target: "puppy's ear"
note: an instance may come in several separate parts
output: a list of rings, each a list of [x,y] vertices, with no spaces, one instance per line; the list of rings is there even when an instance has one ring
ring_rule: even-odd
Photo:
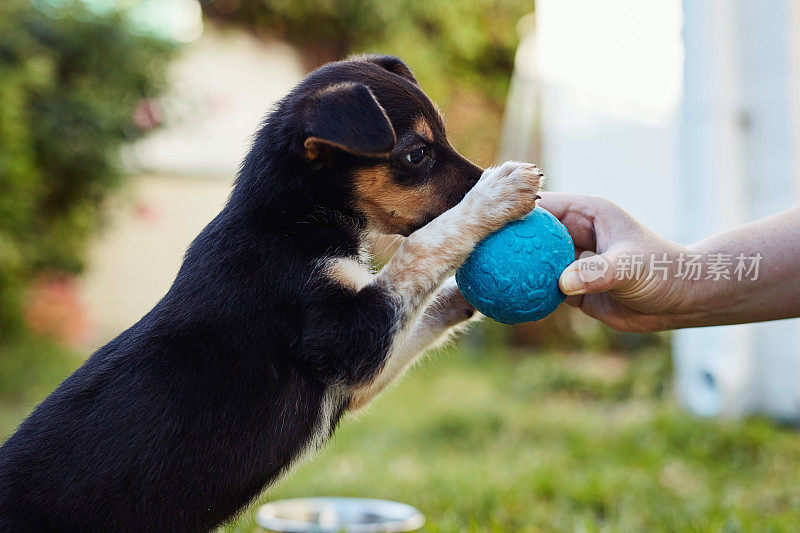
[[[315,95],[307,112],[304,147],[306,157],[311,160],[315,160],[326,147],[333,147],[353,154],[365,156],[382,156],[391,152],[396,142],[395,132],[386,113],[367,86],[360,83],[340,83],[324,89]]]
[[[399,75],[407,79],[417,85],[419,84],[409,67],[401,60],[397,57],[388,55],[373,55],[371,54],[359,56],[353,59],[374,63],[389,71]]]

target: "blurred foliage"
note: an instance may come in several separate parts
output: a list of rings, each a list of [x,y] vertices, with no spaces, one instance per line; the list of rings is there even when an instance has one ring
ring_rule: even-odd
[[[23,331],[0,343],[0,414],[0,427],[5,416],[11,417],[7,423],[16,423],[14,416],[19,417],[27,415],[32,403],[37,403],[74,370],[83,361],[83,354],[79,355],[54,340]],[[22,407],[15,413],[10,412],[17,403]]]
[[[164,71],[173,45],[135,33],[126,24],[122,13],[112,12],[100,15],[89,11],[81,1],[35,2],[24,0],[4,0],[0,7],[0,340],[22,327],[20,305],[25,285],[38,273],[51,270],[74,272],[81,270],[86,240],[99,223],[101,200],[121,182],[117,153],[120,146],[145,134],[147,127],[136,126],[134,110],[165,87]]]
[[[540,321],[525,323],[506,330],[501,342],[516,346],[536,346],[544,349],[557,350],[577,350],[591,352],[613,352],[634,353],[651,348],[668,348],[670,344],[671,334],[667,332],[653,334],[620,332],[612,329],[601,322],[584,314],[579,310],[563,304],[554,312]]]
[[[513,64],[518,37],[516,26],[522,16],[534,8],[531,0],[406,0],[387,1],[377,0],[214,0],[205,2],[206,15],[218,20],[237,23],[284,38],[317,59],[317,63],[340,58],[352,53],[377,52],[398,55],[409,63],[428,92],[437,100],[447,100],[453,89],[467,86],[487,94],[499,104],[504,101]]]
[[[480,163],[488,163],[497,146],[503,106],[513,67],[515,51],[519,39],[517,26],[523,15],[533,10],[532,0],[262,0],[204,0],[204,11],[208,17],[221,23],[234,23],[251,29],[260,35],[285,39],[302,51],[309,69],[354,53],[385,53],[398,56],[408,63],[425,90],[442,108],[449,119],[448,128],[457,140],[457,147]]]

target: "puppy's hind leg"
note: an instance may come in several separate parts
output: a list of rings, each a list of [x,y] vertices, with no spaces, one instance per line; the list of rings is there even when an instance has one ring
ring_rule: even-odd
[[[465,325],[483,317],[463,296],[457,286],[454,277],[450,277],[442,286],[436,294],[430,304],[425,308],[405,343],[400,348],[397,355],[402,356],[408,353],[415,354],[437,347],[450,338],[452,333],[462,330]]]

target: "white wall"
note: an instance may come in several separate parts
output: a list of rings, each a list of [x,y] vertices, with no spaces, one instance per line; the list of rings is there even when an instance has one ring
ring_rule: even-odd
[[[677,229],[676,204],[681,193],[678,181],[678,137],[677,122],[681,91],[682,48],[681,35],[681,12],[679,0],[644,2],[637,0],[538,0],[536,6],[536,28],[530,48],[531,68],[535,73],[528,97],[539,101],[541,162],[548,179],[547,189],[606,196],[613,199],[646,224],[664,234],[674,237]]]
[[[285,44],[262,42],[244,32],[233,30],[222,32],[208,26],[202,36],[187,46],[171,67],[171,87],[166,102],[166,127],[137,144],[127,155],[129,165],[137,172],[120,196],[112,200],[107,207],[109,224],[91,243],[86,273],[81,280],[81,296],[89,319],[90,331],[87,341],[91,348],[102,345],[133,324],[165,294],[172,283],[189,243],[219,211],[226,201],[239,165],[249,146],[251,138],[270,107],[305,75],[298,54]]]
[[[271,106],[306,75],[296,50],[281,42],[264,42],[243,31],[232,29],[219,29],[207,24],[201,37],[187,46],[170,68],[170,92],[164,99],[166,127],[148,136],[129,151],[128,160],[131,166],[144,171],[219,177],[230,179],[234,176],[256,130]]]
[[[683,111],[683,162],[681,174],[687,194],[682,205],[682,239],[691,242],[797,205],[799,190],[798,139],[797,42],[792,40],[800,27],[793,0],[684,0],[686,41],[685,100]],[[679,331],[675,337],[676,384],[679,397],[689,408],[701,414],[738,416],[761,411],[783,419],[800,419],[800,330],[797,319],[749,325]]]
[[[800,3],[793,0],[669,0],[645,3],[640,0],[537,0],[534,31],[520,45],[504,135],[504,156],[538,160],[546,171],[548,189],[601,195],[616,201],[652,229],[669,238],[688,243],[796,205],[800,196],[800,15]],[[797,320],[742,326],[685,330],[675,334],[676,391],[680,400],[692,411],[706,415],[740,415],[762,411],[784,419],[800,419],[800,327]],[[538,121],[538,137],[530,132]]]

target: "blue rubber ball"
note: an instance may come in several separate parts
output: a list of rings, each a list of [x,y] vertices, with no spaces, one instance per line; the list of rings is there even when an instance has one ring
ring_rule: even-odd
[[[529,215],[502,228],[481,241],[466,261],[456,272],[456,281],[460,290],[468,302],[485,315],[503,324],[516,324],[542,319],[555,310],[565,297],[558,287],[558,278],[565,268],[574,261],[573,242],[566,228],[551,213],[537,206]]]

